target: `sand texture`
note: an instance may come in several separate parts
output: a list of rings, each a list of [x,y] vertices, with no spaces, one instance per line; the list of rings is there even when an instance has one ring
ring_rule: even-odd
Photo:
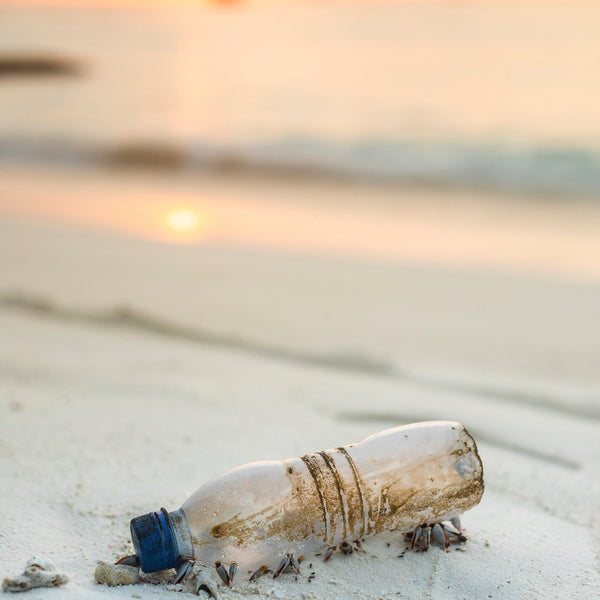
[[[595,282],[527,278],[515,274],[402,263],[279,253],[236,246],[174,247],[97,232],[86,234],[48,223],[34,225],[7,216],[0,221],[0,511],[0,577],[14,576],[33,555],[52,561],[71,581],[59,589],[35,591],[35,598],[145,598],[192,597],[195,585],[216,588],[221,598],[358,599],[596,598],[600,596],[600,416],[599,391],[600,289]],[[291,457],[352,442],[391,426],[430,419],[460,420],[477,441],[487,487],[480,504],[462,516],[468,542],[446,553],[436,546],[426,553],[410,553],[398,532],[365,539],[364,552],[336,553],[327,564],[319,556],[306,557],[299,576],[289,572],[249,583],[247,573],[239,573],[231,590],[221,585],[214,572],[204,572],[181,587],[172,585],[173,573],[144,576],[141,584],[111,587],[94,582],[96,566],[131,553],[129,519],[160,507],[175,510],[205,481],[232,467],[252,461]]]

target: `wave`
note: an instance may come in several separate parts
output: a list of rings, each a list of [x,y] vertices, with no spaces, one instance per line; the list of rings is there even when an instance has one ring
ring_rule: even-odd
[[[347,370],[366,374],[389,375],[393,370],[392,366],[385,362],[376,360],[366,356],[349,353],[323,354],[313,354],[267,344],[257,340],[251,340],[219,333],[191,328],[165,320],[128,306],[120,305],[96,311],[61,306],[44,297],[18,292],[9,292],[0,295],[0,307],[70,322],[113,326],[223,348],[291,362],[339,370]]]
[[[96,165],[117,168],[147,168],[159,170],[191,170],[222,173],[239,173],[270,177],[323,178],[399,184],[493,189],[555,195],[600,196],[600,149],[589,147],[508,145],[504,144],[430,143],[408,140],[392,141],[370,140],[345,143],[322,140],[294,139],[277,142],[231,146],[200,143],[137,142],[108,145],[69,140],[0,139],[0,164],[14,163],[71,166]]]

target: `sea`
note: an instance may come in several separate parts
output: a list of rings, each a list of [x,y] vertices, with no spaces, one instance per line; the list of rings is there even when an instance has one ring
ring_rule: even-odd
[[[231,3],[69,6],[0,4],[0,165],[58,165],[75,169],[90,165],[148,162],[155,166],[196,170],[247,170],[269,175],[352,178],[394,183],[487,188],[559,196],[600,197],[600,3],[580,1],[471,1],[465,0],[361,2],[289,0],[254,2]],[[45,72],[40,60],[60,66]]]

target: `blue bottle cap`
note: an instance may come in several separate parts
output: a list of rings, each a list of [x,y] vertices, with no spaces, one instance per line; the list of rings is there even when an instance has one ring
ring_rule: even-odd
[[[179,554],[175,537],[169,521],[169,516],[167,510],[161,507],[160,511],[149,513],[132,519],[130,527],[133,545],[142,571],[148,573],[177,567],[179,563]]]

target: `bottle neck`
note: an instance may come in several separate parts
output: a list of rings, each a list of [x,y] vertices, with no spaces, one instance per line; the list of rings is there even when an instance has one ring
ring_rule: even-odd
[[[182,508],[168,514],[167,518],[171,526],[172,533],[177,545],[179,555],[183,560],[183,557],[194,558],[194,548],[190,528],[185,513]]]

